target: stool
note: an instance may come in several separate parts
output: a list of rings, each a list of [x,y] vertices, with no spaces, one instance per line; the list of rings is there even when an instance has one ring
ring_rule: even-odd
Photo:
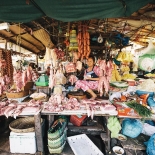
[[[50,88],[47,86],[36,86],[37,93],[41,92],[47,94],[49,96],[51,93],[51,88]]]

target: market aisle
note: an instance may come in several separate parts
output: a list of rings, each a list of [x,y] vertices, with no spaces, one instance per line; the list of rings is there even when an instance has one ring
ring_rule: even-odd
[[[9,138],[10,131],[8,129],[7,131],[1,134],[0,135],[0,155],[20,155],[22,154],[18,154],[10,153],[10,149]]]
[[[23,155],[25,154],[17,153],[10,153],[10,149],[9,138],[10,130],[8,130],[4,133],[1,133],[0,136],[0,155]],[[103,151],[104,148],[103,145],[98,137],[92,136],[90,134],[89,138],[98,146],[101,151]],[[74,155],[73,151],[71,149],[68,143],[67,142],[63,151],[60,155]],[[47,149],[45,155],[49,155],[48,151]],[[25,155],[29,155],[31,154],[27,154]]]

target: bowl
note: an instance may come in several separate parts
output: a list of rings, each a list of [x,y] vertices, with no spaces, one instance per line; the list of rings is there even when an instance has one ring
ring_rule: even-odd
[[[124,153],[124,149],[118,146],[114,146],[112,149],[115,154],[118,155],[123,155]]]
[[[121,134],[118,134],[118,138],[117,139],[121,141],[126,141],[127,139],[127,137]]]
[[[136,85],[136,81],[132,79],[126,79],[127,82],[129,86],[135,86]]]

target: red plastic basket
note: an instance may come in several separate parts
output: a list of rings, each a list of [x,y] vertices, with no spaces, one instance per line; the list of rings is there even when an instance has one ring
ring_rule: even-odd
[[[70,117],[70,121],[73,125],[77,126],[81,126],[87,117],[87,115],[82,115],[84,116],[78,115],[71,115]]]

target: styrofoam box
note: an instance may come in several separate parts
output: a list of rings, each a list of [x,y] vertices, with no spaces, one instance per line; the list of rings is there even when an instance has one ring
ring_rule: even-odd
[[[26,153],[35,154],[36,152],[36,141],[35,132],[24,133],[20,133],[10,132],[10,137],[9,135],[10,143],[10,152],[13,153]]]
[[[75,155],[104,155],[94,143],[90,140],[86,134],[82,134],[78,135],[67,137],[67,140],[69,144]]]

